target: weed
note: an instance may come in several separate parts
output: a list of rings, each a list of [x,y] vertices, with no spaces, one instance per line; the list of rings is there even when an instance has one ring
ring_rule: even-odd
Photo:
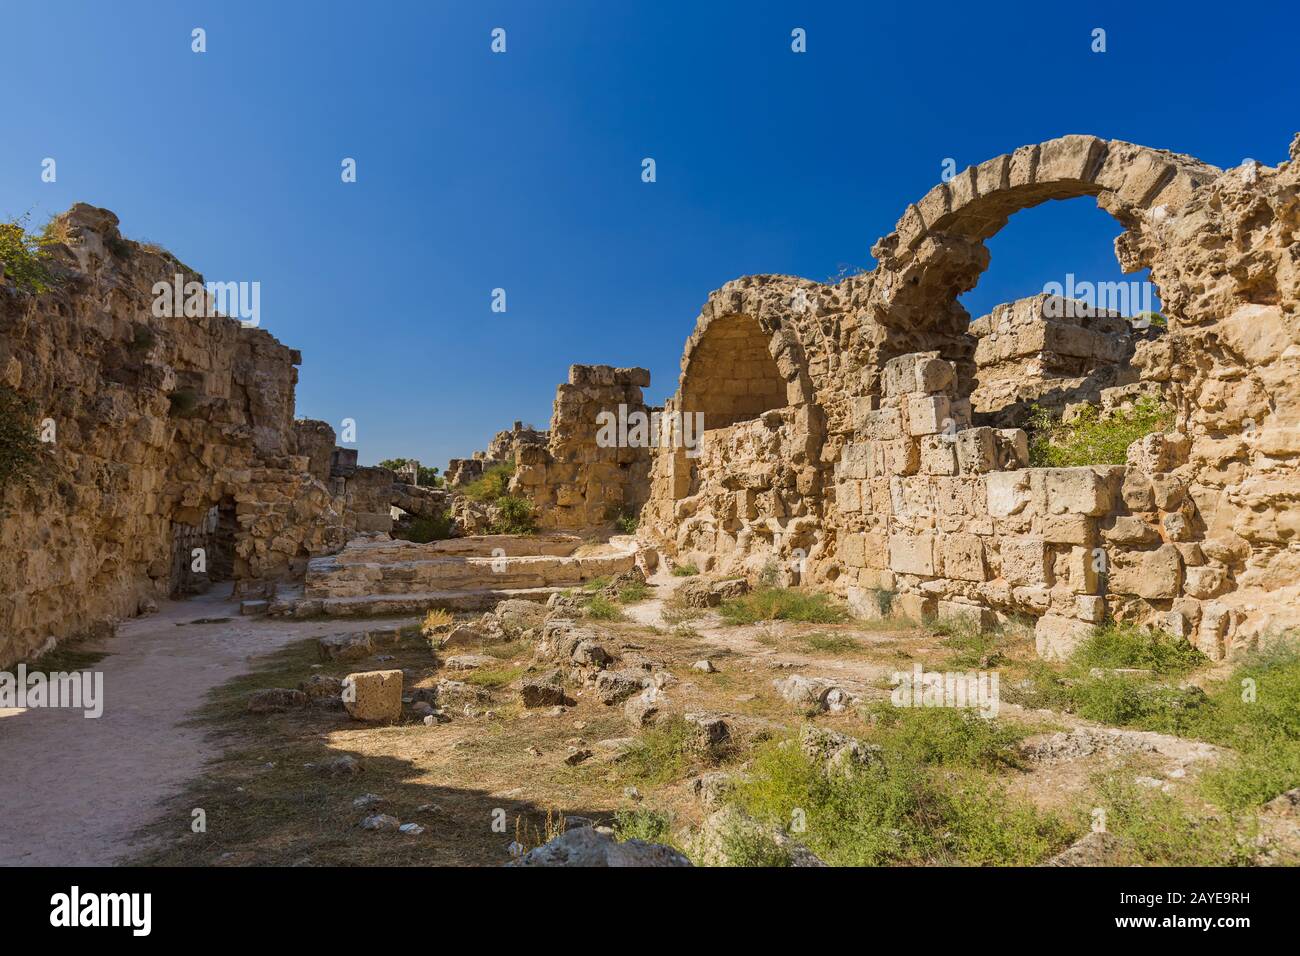
[[[752,624],[761,621],[784,620],[824,624],[842,622],[847,615],[844,609],[833,604],[829,596],[819,592],[809,592],[793,589],[769,587],[752,592],[724,602],[719,609],[723,619],[732,624]]]

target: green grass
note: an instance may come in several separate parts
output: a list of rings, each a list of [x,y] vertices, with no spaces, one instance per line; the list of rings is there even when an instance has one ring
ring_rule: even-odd
[[[1155,789],[1143,788],[1114,774],[1097,778],[1094,806],[1105,811],[1105,830],[1120,841],[1119,858],[1113,862],[1117,865],[1239,866],[1253,863],[1255,852],[1250,842],[1255,832],[1254,820],[1230,816],[1195,815],[1175,797]],[[1090,814],[1092,807],[1083,807],[1080,812]]]
[[[1069,712],[1100,723],[1144,729],[1185,736],[1194,732],[1207,696],[1195,686],[1177,687],[1166,679],[1183,676],[1209,661],[1186,641],[1160,632],[1125,625],[1111,624],[1095,628],[1093,634],[1080,645],[1063,669],[1039,660],[1024,663],[1024,680],[1012,680],[1003,686],[1006,699],[1025,706]],[[1156,679],[1140,674],[1109,673],[1116,669],[1148,670]],[[1103,672],[1093,677],[1092,669],[1099,668]]]
[[[587,600],[584,610],[584,616],[599,620],[615,621],[623,619],[623,612],[615,602],[601,594],[596,594]]]
[[[1064,467],[1125,463],[1129,444],[1148,435],[1165,431],[1172,423],[1172,414],[1168,406],[1148,396],[1143,396],[1128,410],[1118,409],[1104,415],[1094,406],[1085,406],[1074,420],[1066,424],[1057,414],[1035,407],[1026,426],[1030,436],[1030,464],[1034,467]]]
[[[696,728],[681,715],[675,715],[642,732],[637,743],[617,762],[622,779],[653,786],[684,779],[703,758],[693,746]]]
[[[992,771],[1019,767],[1018,745],[1032,730],[1017,723],[980,717],[974,710],[947,708],[902,708],[879,700],[863,709],[863,715],[872,728],[869,739],[912,762],[929,766],[959,766]]]
[[[1097,668],[1110,669],[1125,668],[1150,670],[1160,675],[1182,675],[1207,664],[1209,660],[1188,641],[1160,631],[1145,631],[1131,626],[1111,623],[1096,628],[1093,634],[1080,645],[1072,656],[1072,663],[1083,669]]]
[[[464,682],[481,687],[491,689],[503,687],[518,679],[525,672],[523,667],[507,667],[505,668],[482,668],[472,671],[463,677]]]
[[[650,591],[648,585],[639,581],[634,581],[619,588],[617,594],[617,601],[622,604],[631,604],[645,600],[649,597]]]
[[[1233,751],[1220,765],[1202,774],[1199,785],[1206,799],[1231,812],[1247,811],[1300,784],[1300,649],[1294,639],[1279,638],[1268,650],[1246,656],[1227,678],[1201,687],[1171,682],[1206,661],[1200,654],[1173,637],[1112,626],[1098,629],[1063,669],[1038,660],[1025,664],[1025,688],[1004,679],[1004,698],[1029,707],[1045,707],[1074,714],[1102,724],[1166,733],[1215,744]],[[1105,673],[1094,677],[1088,672],[1093,668],[1137,667],[1153,672],[1153,677]]]
[[[928,755],[939,764],[928,763],[923,750],[886,746],[879,761],[841,773],[828,773],[794,744],[777,741],[760,749],[752,760],[750,774],[735,785],[734,800],[738,807],[759,821],[785,828],[800,815],[805,820],[805,832],[791,834],[826,862],[838,866],[939,863],[977,865],[1029,865],[1066,846],[1073,832],[1062,820],[1029,807],[1011,805],[990,776],[966,766],[974,756],[976,764],[987,756],[987,747],[941,746]],[[925,709],[905,719],[913,730],[943,712]],[[941,740],[952,732],[949,728],[936,736]]]
[[[673,576],[682,577],[696,576],[700,573],[698,568],[693,564],[682,564],[674,567],[671,572]]]
[[[623,534],[635,534],[639,525],[639,517],[636,513],[619,508],[614,508],[607,515],[607,520],[611,520],[619,531]]]
[[[794,589],[772,587],[755,591],[724,602],[719,609],[721,615],[726,622],[734,625],[753,624],[761,621],[782,620],[824,624],[837,623],[846,619],[847,614],[844,609],[832,603],[830,597],[823,593],[802,591]]]

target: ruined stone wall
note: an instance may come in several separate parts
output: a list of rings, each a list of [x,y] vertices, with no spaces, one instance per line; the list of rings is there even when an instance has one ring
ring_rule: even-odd
[[[1249,163],[1227,173],[1186,156],[1088,136],[1066,136],[972,166],[907,209],[894,231],[874,245],[878,268],[829,286],[786,277],[758,276],[737,280],[710,296],[684,352],[682,382],[664,410],[703,411],[710,419],[700,456],[665,447],[656,453],[642,533],[671,558],[730,573],[777,559],[786,577],[839,591],[864,608],[886,592],[912,614],[1034,615],[1044,653],[1061,653],[1102,615],[1161,624],[1216,656],[1300,621],[1300,324],[1299,137],[1290,162],[1273,169]],[[984,244],[1016,211],[1045,201],[1091,196],[1125,228],[1115,247],[1125,272],[1149,267],[1169,323],[1166,335],[1137,343],[1104,321],[1065,327],[1032,315],[1002,343],[993,318],[974,324],[956,299],[976,284],[990,257]],[[1170,399],[1176,411],[1173,431],[1134,444],[1127,465],[1068,469],[1025,469],[1023,436],[1010,429],[968,428],[965,399],[995,405],[1016,389],[992,384],[1035,363],[1032,389],[1055,377],[1108,402],[1131,396],[1133,369]],[[759,409],[775,397],[748,384],[770,376],[750,347],[757,326],[788,392],[782,409]],[[713,327],[743,345],[744,369],[728,366]],[[743,379],[745,394],[697,380]]]
[[[189,548],[196,539],[215,540],[208,529],[214,507],[226,519],[228,552],[207,557],[235,578],[271,580],[301,571],[310,556],[341,547],[348,535],[345,502],[318,477],[321,450],[316,443],[298,454],[303,427],[294,423],[294,389],[300,356],[264,331],[221,317],[154,317],[152,285],[180,274],[202,280],[166,252],[122,239],[113,213],[80,204],[64,215],[69,241],[52,249],[57,286],[41,296],[0,284],[0,381],[36,404],[38,420],[53,420],[56,440],[48,446],[45,477],[29,486],[11,482],[0,499],[0,666],[151,607],[156,600],[189,586]]]
[[[645,405],[641,389],[650,385],[649,371],[638,368],[625,369],[598,365],[572,365],[567,383],[558,386],[546,446],[530,443],[518,444],[512,488],[531,499],[540,529],[587,529],[606,523],[618,513],[637,513],[649,494],[650,444],[629,435],[633,440],[601,443],[601,413],[633,421],[638,414],[648,419],[651,410]]]
[[[1136,383],[1140,373],[1131,363],[1136,343],[1132,325],[1120,313],[1092,307],[1083,301],[1048,295],[1039,295],[1001,305],[971,323],[969,333],[979,340],[973,357],[976,364],[975,387],[970,396],[974,411],[990,422],[1005,426],[1023,424],[1032,405],[1059,412],[1075,402],[1100,403],[1102,390]]]

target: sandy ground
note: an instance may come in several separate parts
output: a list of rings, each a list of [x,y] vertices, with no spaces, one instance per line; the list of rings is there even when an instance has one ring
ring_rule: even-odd
[[[285,621],[240,617],[227,585],[199,598],[163,604],[159,613],[124,623],[114,638],[83,648],[105,650],[109,655],[93,666],[103,673],[104,711],[99,719],[86,719],[80,710],[52,709],[0,710],[0,828],[0,865],[108,865],[133,849],[132,833],[155,817],[163,800],[199,771],[212,752],[203,730],[185,724],[212,688],[251,668],[249,659],[301,638],[330,634],[349,627],[337,621]],[[223,623],[192,624],[197,618],[231,618]]]

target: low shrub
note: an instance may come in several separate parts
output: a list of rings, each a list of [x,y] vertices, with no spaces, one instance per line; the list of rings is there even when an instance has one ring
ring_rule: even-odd
[[[825,624],[841,622],[847,618],[847,612],[841,607],[834,604],[829,596],[823,593],[786,588],[769,587],[757,590],[723,602],[719,610],[724,620],[731,624],[752,624],[762,621],[783,620]]]

